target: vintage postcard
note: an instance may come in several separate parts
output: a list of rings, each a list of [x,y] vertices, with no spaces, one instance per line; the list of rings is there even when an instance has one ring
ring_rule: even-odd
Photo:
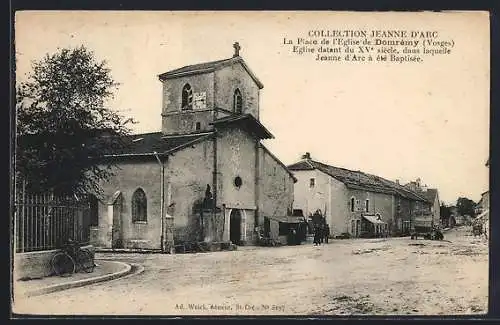
[[[490,23],[488,12],[309,12],[35,11],[18,11],[15,16],[16,102],[15,192],[12,312],[17,315],[201,315],[309,315],[483,315],[488,312]]]

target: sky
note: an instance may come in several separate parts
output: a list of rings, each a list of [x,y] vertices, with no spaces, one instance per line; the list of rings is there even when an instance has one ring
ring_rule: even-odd
[[[114,79],[121,84],[110,107],[140,122],[133,127],[134,133],[161,131],[161,85],[158,74],[187,65],[228,58],[234,54],[232,44],[237,41],[241,46],[240,54],[265,87],[260,92],[260,120],[276,138],[263,142],[286,165],[297,162],[305,152],[310,152],[313,159],[336,166],[367,172],[404,183],[420,178],[422,183],[439,190],[440,200],[452,205],[461,195],[478,201],[482,192],[488,190],[488,169],[485,165],[489,152],[489,26],[487,13],[448,12],[444,13],[252,12],[155,12],[136,11],[108,12],[88,11],[42,12],[27,11],[15,13],[16,80],[24,80],[31,67],[31,62],[64,48],[85,45],[101,61],[105,59]],[[451,54],[428,57],[421,63],[376,63],[318,62],[313,56],[293,54],[282,39],[306,38],[309,30],[341,30],[345,29],[410,30],[437,31],[443,39],[455,41]]]

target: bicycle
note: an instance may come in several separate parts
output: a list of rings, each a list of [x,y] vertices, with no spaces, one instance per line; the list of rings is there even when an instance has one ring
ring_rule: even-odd
[[[95,267],[94,259],[92,253],[87,249],[81,248],[79,243],[69,240],[67,244],[64,245],[59,252],[55,253],[51,260],[52,269],[55,274],[63,277],[70,276],[74,273],[81,271],[88,273],[92,273]]]

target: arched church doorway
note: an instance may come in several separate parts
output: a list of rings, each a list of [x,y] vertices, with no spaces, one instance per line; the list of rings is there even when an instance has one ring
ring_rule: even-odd
[[[241,211],[237,209],[233,209],[231,210],[230,219],[230,228],[229,226],[230,234],[230,240],[233,244],[240,245],[241,243]]]

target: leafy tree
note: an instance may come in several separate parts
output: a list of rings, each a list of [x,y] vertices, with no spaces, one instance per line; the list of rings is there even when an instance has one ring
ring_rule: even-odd
[[[474,211],[475,203],[473,200],[463,197],[459,197],[457,200],[457,211],[459,215],[465,215],[474,216]]]
[[[17,137],[16,158],[16,175],[26,181],[29,188],[34,191],[52,190],[60,194],[76,194],[90,192],[100,192],[99,183],[112,175],[112,161],[103,162],[101,158],[106,148],[123,148],[122,136],[131,133],[128,125],[135,122],[106,107],[107,102],[113,98],[113,91],[118,86],[111,76],[105,61],[97,62],[93,53],[83,46],[72,49],[63,49],[32,64],[32,71],[28,76],[27,80],[19,83],[16,88],[16,111],[17,116],[16,133]],[[106,134],[106,141],[96,141]]]

